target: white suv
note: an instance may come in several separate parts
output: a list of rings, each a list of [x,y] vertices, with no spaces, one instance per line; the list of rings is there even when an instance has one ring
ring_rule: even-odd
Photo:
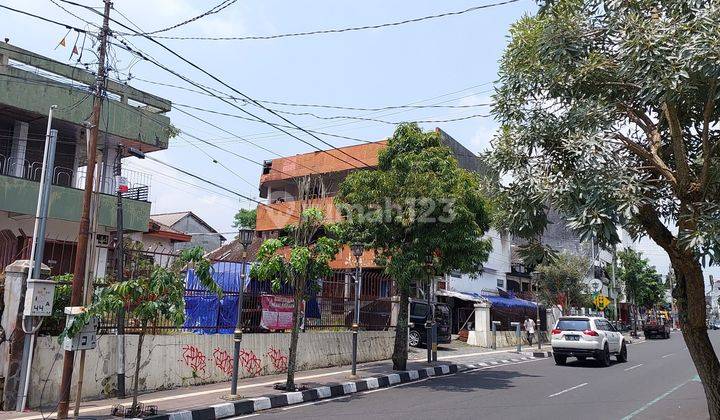
[[[616,355],[618,362],[627,362],[627,349],[624,337],[605,318],[595,317],[569,316],[571,317],[560,317],[551,333],[551,343],[555,362],[559,365],[564,365],[568,357],[575,357],[582,362],[588,357],[593,357],[604,366],[610,366],[610,354]]]

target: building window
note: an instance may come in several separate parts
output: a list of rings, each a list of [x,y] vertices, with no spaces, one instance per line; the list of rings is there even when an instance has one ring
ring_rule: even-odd
[[[460,271],[454,270],[452,271],[450,271],[449,275],[452,277],[457,278],[461,278],[462,274]]]
[[[504,279],[497,279],[497,287],[505,289],[505,283]]]

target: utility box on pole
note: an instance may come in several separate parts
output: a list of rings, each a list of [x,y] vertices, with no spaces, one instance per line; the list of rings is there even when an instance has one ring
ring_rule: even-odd
[[[23,315],[27,317],[34,316],[42,317],[51,316],[53,307],[54,293],[56,283],[52,280],[38,279],[27,279],[27,288],[25,298]]]
[[[90,350],[95,348],[97,344],[97,337],[98,319],[93,317],[88,322],[74,337],[65,337],[62,344],[63,350],[68,351]],[[67,321],[66,326],[70,326],[76,317],[85,312],[85,307],[65,307],[65,313],[67,316]]]

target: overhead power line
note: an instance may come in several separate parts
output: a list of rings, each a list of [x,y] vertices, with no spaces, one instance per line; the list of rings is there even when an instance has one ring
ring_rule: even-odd
[[[390,121],[374,118],[342,115],[334,116],[322,116],[309,112],[296,112],[280,110],[275,110],[276,112],[299,116],[309,116],[317,119],[326,120],[333,120],[344,119],[361,121],[376,122],[391,125],[397,125],[401,123],[401,121]],[[492,116],[488,114],[476,114],[472,115],[440,120],[410,120],[417,123],[442,123],[451,122],[483,117],[483,118]]]
[[[170,168],[191,177],[213,186],[214,187],[260,205],[267,207],[267,204],[235,191],[188,171],[166,162],[146,154],[145,158]],[[298,215],[289,212],[281,209],[268,206],[273,211],[285,214],[294,218],[298,218]]]
[[[234,4],[237,0],[225,0],[220,3],[207,11],[199,15],[176,24],[168,27],[156,30],[149,32],[145,32],[140,34],[130,33],[122,33],[122,35],[133,36],[147,35],[151,35],[169,31],[196,21],[205,17],[218,13],[224,9]]]
[[[359,162],[362,166],[368,166],[365,162],[349,154],[301,127],[279,114],[259,103],[249,96],[230,85],[224,81],[150,36],[134,30],[126,25],[116,20],[111,18],[112,22],[136,34],[141,35],[146,39],[159,46],[174,56],[242,97],[251,103],[288,123],[294,128],[307,134],[331,148],[355,161]],[[354,164],[345,160],[340,157],[320,148],[308,141],[299,137],[276,125],[244,109],[233,102],[219,96],[214,96],[218,99],[228,104],[246,114],[307,145],[340,161],[356,169],[362,169]],[[174,75],[188,83],[209,93],[213,93],[202,85],[197,83],[153,59],[146,54],[130,46],[126,41],[116,38],[121,42],[122,48],[153,64],[169,73]],[[69,0],[60,0],[64,3],[83,8],[91,11],[99,15],[101,13],[91,7]]]
[[[160,35],[156,38],[179,40],[198,40],[221,41],[269,40],[282,38],[299,37],[350,32],[386,28],[424,21],[465,14],[481,10],[517,2],[520,0],[508,0],[504,1],[471,7],[463,10],[447,12],[392,22],[370,25],[341,28],[288,33],[271,35],[239,36],[225,37],[185,36],[166,36]],[[135,36],[144,34],[132,34]]]
[[[31,17],[66,28],[66,29],[70,29],[83,34],[88,33],[86,30],[73,26],[40,16],[32,13],[17,9],[4,5],[0,4],[0,8],[8,10]]]
[[[459,109],[483,107],[491,106],[493,104],[487,102],[483,103],[460,105],[430,104],[432,105],[413,105],[409,104],[403,105],[394,105],[375,107],[344,106],[334,105],[297,103],[257,99],[258,102],[273,105],[292,107],[318,108],[344,110],[374,112],[401,109]],[[133,75],[131,79],[155,85],[169,87],[208,96],[217,96],[208,94],[202,91],[178,85],[144,79]],[[225,96],[225,98],[247,103],[245,100],[231,96]]]

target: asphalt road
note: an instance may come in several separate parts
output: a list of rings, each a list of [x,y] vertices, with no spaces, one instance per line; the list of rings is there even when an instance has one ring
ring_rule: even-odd
[[[579,362],[571,358],[566,366],[556,366],[552,359],[540,359],[529,362],[465,372],[450,376],[440,377],[380,390],[370,391],[332,400],[293,406],[254,415],[259,419],[395,419],[462,419],[475,418],[508,420],[513,419],[703,419],[708,417],[703,390],[680,333],[674,332],[670,340],[649,340],[628,346],[629,359],[627,363],[614,363],[608,368],[597,367],[593,361]],[[720,331],[709,331],[716,351],[720,351]],[[456,359],[457,362],[473,362],[469,359]]]

